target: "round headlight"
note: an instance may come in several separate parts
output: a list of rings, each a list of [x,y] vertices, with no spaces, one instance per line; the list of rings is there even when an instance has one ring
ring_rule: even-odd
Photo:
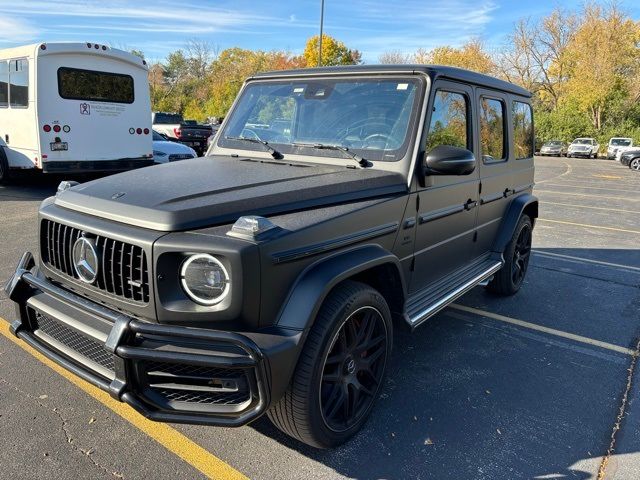
[[[185,292],[191,299],[200,304],[209,306],[217,304],[225,298],[229,291],[230,287],[230,280],[228,272],[220,261],[216,258],[207,254],[197,254],[191,256],[183,263],[180,274],[182,286]]]

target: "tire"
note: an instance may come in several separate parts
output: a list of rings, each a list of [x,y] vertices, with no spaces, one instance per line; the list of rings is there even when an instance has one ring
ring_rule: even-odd
[[[366,421],[383,383],[386,366],[390,358],[393,334],[390,310],[385,300],[375,289],[359,282],[345,281],[335,288],[325,299],[306,340],[290,384],[285,394],[267,413],[273,424],[287,435],[316,448],[331,448],[342,444],[359,431]]]
[[[509,296],[518,292],[521,287],[527,272],[531,251],[532,229],[533,229],[532,222],[529,216],[523,215],[520,219],[512,237],[504,252],[505,264],[502,269],[495,274],[493,279],[487,286],[488,290],[499,295],[505,296]]]
[[[640,157],[637,157],[630,161],[629,166],[630,169],[636,171],[636,172],[640,172]]]
[[[0,147],[0,184],[4,184],[8,183],[9,179],[9,168],[7,159],[2,147]]]

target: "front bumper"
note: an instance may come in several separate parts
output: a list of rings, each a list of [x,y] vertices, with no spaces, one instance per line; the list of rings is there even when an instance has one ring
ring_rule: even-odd
[[[584,150],[578,151],[574,151],[570,150],[569,149],[568,154],[574,156],[589,157],[593,154],[592,153],[591,151],[582,151]]]
[[[201,424],[227,427],[245,425],[264,413],[270,404],[272,389],[270,361],[279,366],[295,365],[301,333],[269,335],[264,351],[249,336],[231,332],[154,324],[141,321],[82,298],[33,273],[34,261],[32,255],[26,252],[5,289],[9,297],[16,303],[17,318],[11,325],[11,332],[50,359],[119,400],[128,404],[151,420],[167,422]],[[283,368],[276,383],[280,392],[293,369]]]

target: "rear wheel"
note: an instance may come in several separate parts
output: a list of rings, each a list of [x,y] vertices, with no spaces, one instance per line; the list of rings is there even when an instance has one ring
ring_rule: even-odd
[[[307,339],[291,383],[283,398],[268,411],[269,418],[281,430],[292,437],[317,448],[335,447],[343,443],[360,430],[372,409],[382,384],[392,345],[392,325],[390,312],[385,300],[376,290],[360,282],[347,281],[335,288],[324,302]]]
[[[528,267],[530,257],[532,241],[532,222],[529,216],[523,215],[520,219],[512,237],[504,252],[505,264],[501,270],[497,272],[492,280],[486,287],[491,291],[500,295],[514,295],[520,288],[524,280]]]
[[[635,158],[629,163],[629,167],[632,171],[633,170],[640,172],[640,157],[639,158]]]
[[[0,148],[0,184],[7,183],[9,179],[9,169],[7,159],[1,146]]]

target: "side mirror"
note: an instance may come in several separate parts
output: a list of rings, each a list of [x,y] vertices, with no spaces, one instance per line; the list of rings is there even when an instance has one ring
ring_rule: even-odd
[[[426,154],[424,158],[423,167],[424,175],[466,175],[470,174],[475,170],[476,164],[476,160],[472,152],[466,149],[452,146],[441,145],[436,147]]]

